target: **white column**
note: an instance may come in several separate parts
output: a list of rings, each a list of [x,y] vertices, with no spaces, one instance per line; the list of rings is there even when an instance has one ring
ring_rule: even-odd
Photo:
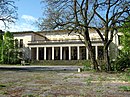
[[[66,57],[65,53],[66,55],[65,51],[66,52],[64,48],[63,53],[63,60],[67,59],[66,58]]]
[[[44,47],[44,60],[46,60],[46,47]]]
[[[39,48],[37,46],[36,56],[36,60],[39,60]]]
[[[98,58],[98,48],[99,47],[95,46],[95,50],[96,56],[96,61]]]
[[[79,46],[77,46],[77,59],[79,60],[80,59],[79,52]]]
[[[62,47],[60,47],[60,60],[62,60]]]
[[[31,48],[29,46],[29,59],[31,59]]]
[[[69,45],[69,60],[71,60],[71,47]]]
[[[54,47],[52,47],[52,60],[54,60]]]
[[[88,51],[88,48],[86,46],[86,57],[87,61],[89,57]]]

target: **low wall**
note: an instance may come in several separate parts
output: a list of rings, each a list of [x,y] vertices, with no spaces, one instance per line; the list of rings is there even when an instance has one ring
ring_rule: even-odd
[[[79,66],[90,65],[90,61],[88,60],[42,60],[38,61],[31,61],[31,65],[40,65],[47,66],[45,65],[55,66],[55,65],[57,66],[60,65],[58,66],[62,65],[66,65],[70,66],[68,65],[73,66]]]

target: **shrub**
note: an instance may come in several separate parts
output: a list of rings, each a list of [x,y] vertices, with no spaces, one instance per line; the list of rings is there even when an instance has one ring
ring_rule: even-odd
[[[91,62],[89,60],[85,60],[82,62],[83,66],[83,70],[86,71],[90,70],[91,68]]]
[[[124,71],[125,69],[130,67],[130,55],[127,53],[123,53],[120,57],[119,56],[115,62],[117,72],[118,71]]]

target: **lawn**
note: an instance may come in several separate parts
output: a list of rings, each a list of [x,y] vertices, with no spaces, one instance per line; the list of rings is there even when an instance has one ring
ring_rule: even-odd
[[[26,71],[0,71],[0,97],[129,97],[130,93],[130,80],[129,73],[122,73],[110,74],[102,72],[100,73],[95,72],[91,71],[84,72],[78,73],[79,72],[59,71],[60,72],[52,71],[30,71],[32,72]]]

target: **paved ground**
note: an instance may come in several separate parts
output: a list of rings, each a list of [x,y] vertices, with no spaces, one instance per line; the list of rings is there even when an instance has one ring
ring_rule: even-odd
[[[78,68],[83,68],[83,66],[8,66],[4,65],[6,66],[0,66],[0,70],[22,70],[35,71],[78,71]]]

